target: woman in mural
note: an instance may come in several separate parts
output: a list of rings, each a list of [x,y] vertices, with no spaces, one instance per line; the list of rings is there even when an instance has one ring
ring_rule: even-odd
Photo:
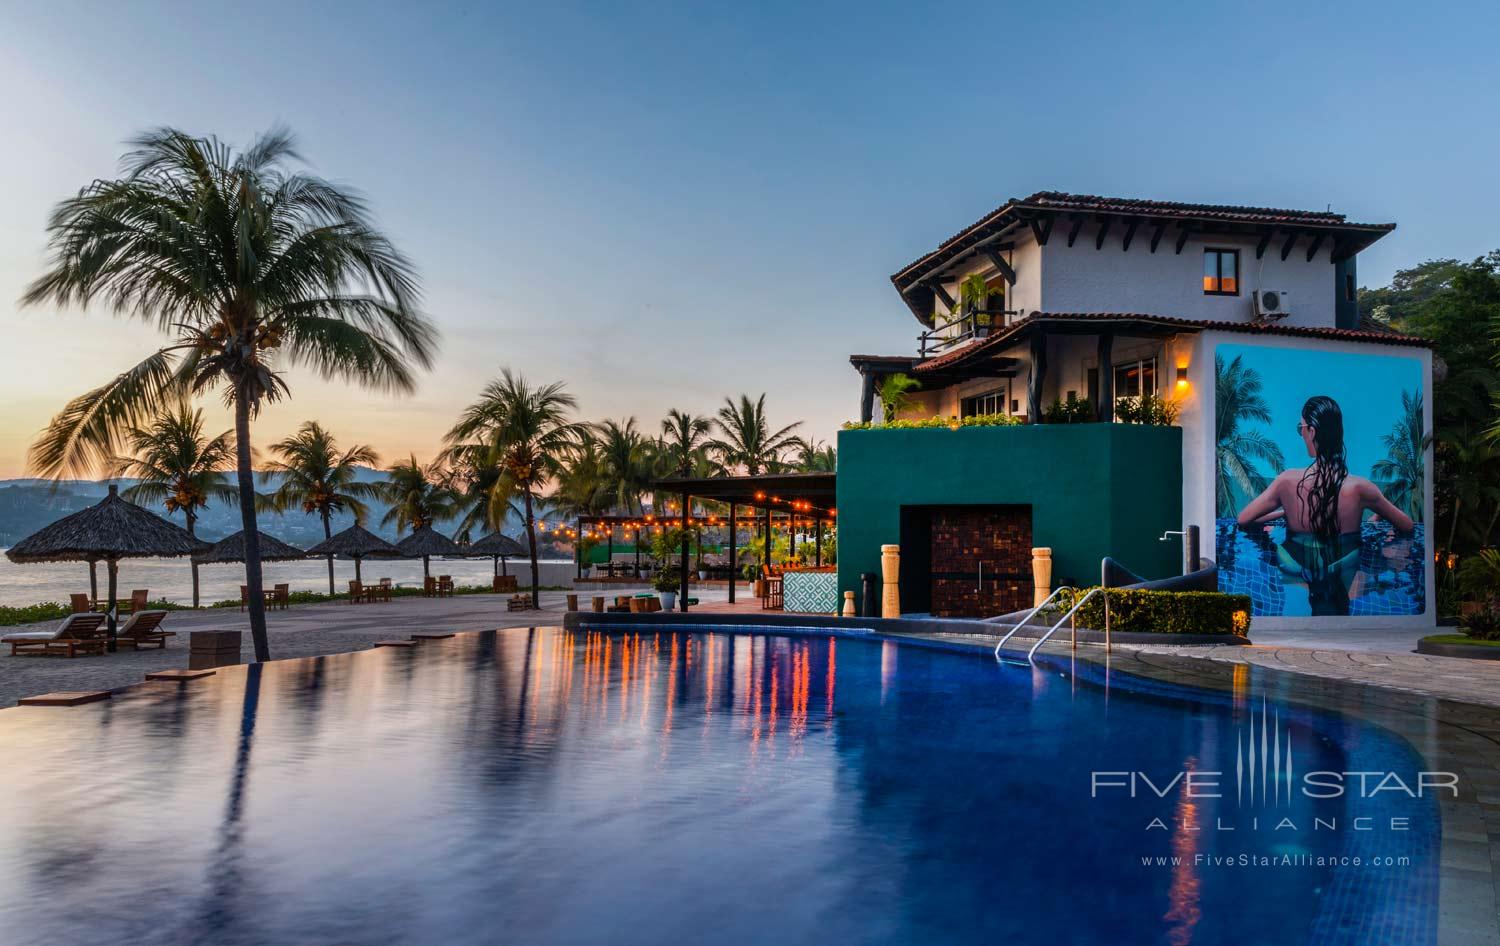
[[[1339,404],[1327,396],[1314,396],[1305,401],[1297,430],[1313,463],[1302,469],[1285,470],[1261,494],[1241,508],[1236,521],[1242,529],[1255,529],[1274,519],[1286,518],[1286,538],[1276,552],[1283,572],[1306,582],[1312,615],[1349,615],[1350,589],[1359,569],[1362,523],[1366,509],[1390,523],[1399,534],[1412,533],[1413,520],[1389,501],[1372,481],[1347,473],[1343,417]]]

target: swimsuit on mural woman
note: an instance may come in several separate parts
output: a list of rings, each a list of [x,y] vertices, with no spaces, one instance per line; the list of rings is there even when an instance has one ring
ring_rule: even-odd
[[[1308,398],[1297,430],[1313,463],[1305,468],[1283,471],[1262,493],[1243,507],[1237,519],[1241,528],[1253,528],[1284,516],[1288,533],[1277,554],[1282,572],[1306,581],[1312,615],[1349,615],[1350,589],[1358,571],[1361,547],[1361,525],[1366,509],[1391,523],[1399,534],[1413,531],[1412,519],[1391,503],[1371,480],[1347,474],[1342,411],[1336,402],[1326,396]]]

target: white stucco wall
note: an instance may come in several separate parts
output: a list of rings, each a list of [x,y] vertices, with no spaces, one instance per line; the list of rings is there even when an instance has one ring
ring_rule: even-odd
[[[1279,256],[1283,238],[1273,239],[1260,260],[1255,259],[1255,238],[1191,236],[1180,255],[1175,252],[1175,231],[1169,227],[1154,254],[1149,249],[1152,228],[1144,224],[1137,230],[1128,251],[1122,251],[1124,227],[1115,221],[1101,250],[1095,248],[1096,225],[1086,225],[1071,249],[1059,225],[1042,251],[1042,287],[1037,309],[1048,312],[1135,312],[1190,319],[1248,321],[1253,317],[1252,293],[1259,288],[1290,292],[1290,313],[1285,324],[1332,328],[1335,324],[1335,277],[1330,241],[1325,241],[1312,261],[1305,258],[1310,239],[1302,236],[1284,263]],[[1202,290],[1203,254],[1206,248],[1240,249],[1240,284],[1237,296],[1206,295]]]
[[[1187,359],[1189,390],[1179,392],[1180,407],[1179,422],[1183,429],[1183,523],[1199,525],[1202,535],[1202,554],[1209,559],[1215,557],[1214,543],[1216,463],[1215,449],[1214,354],[1219,345],[1253,345],[1272,349],[1311,350],[1418,359],[1422,367],[1425,430],[1432,431],[1432,352],[1427,348],[1267,336],[1251,337],[1241,333],[1206,331],[1195,336],[1180,336],[1177,357]],[[1436,622],[1435,580],[1429,537],[1428,566],[1425,570],[1427,611],[1423,614],[1406,616],[1319,617],[1300,616],[1278,617],[1261,616],[1254,619],[1254,626],[1273,628],[1343,629],[1389,627],[1432,628]],[[1426,459],[1427,481],[1424,522],[1433,523],[1433,453],[1429,447]]]

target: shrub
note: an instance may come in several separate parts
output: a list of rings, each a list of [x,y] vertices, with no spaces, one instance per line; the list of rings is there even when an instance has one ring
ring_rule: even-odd
[[[956,418],[944,418],[937,416],[926,419],[902,419],[883,424],[847,422],[841,426],[845,430],[884,430],[977,427],[1020,426],[1023,422],[1019,417],[1005,414],[985,414]]]
[[[1109,600],[1111,630],[1168,634],[1234,634],[1248,637],[1251,603],[1249,596],[1203,591],[1176,591],[1133,589],[1109,589],[1106,593]],[[1104,599],[1097,595],[1084,604],[1078,614],[1079,626],[1102,630],[1105,624]],[[1090,588],[1058,596],[1065,611]]]
[[[1044,411],[1043,420],[1047,424],[1068,423],[1091,423],[1096,420],[1094,404],[1087,398],[1079,399],[1071,396],[1068,400],[1057,399]]]
[[[1500,641],[1500,607],[1490,603],[1472,609],[1462,617],[1462,630],[1470,639],[1491,641]]]
[[[26,624],[63,618],[71,613],[71,607],[55,602],[46,602],[30,606],[14,607],[0,607],[0,626]]]
[[[651,581],[652,588],[659,593],[674,593],[678,591],[680,586],[678,575],[669,569],[661,569],[656,572]]]
[[[1164,426],[1170,426],[1176,423],[1179,412],[1179,407],[1176,402],[1153,395],[1120,397],[1116,402],[1115,415],[1122,423]]]

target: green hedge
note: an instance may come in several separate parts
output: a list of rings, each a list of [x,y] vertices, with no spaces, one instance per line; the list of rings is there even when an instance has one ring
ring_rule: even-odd
[[[1251,607],[1250,596],[1201,591],[1177,591],[1130,589],[1108,589],[1111,631],[1120,631],[1171,634],[1217,634],[1232,633],[1248,637]],[[1100,630],[1104,628],[1104,596],[1097,595],[1084,604],[1078,615],[1079,626]],[[1059,595],[1060,606],[1065,611],[1091,588]]]

